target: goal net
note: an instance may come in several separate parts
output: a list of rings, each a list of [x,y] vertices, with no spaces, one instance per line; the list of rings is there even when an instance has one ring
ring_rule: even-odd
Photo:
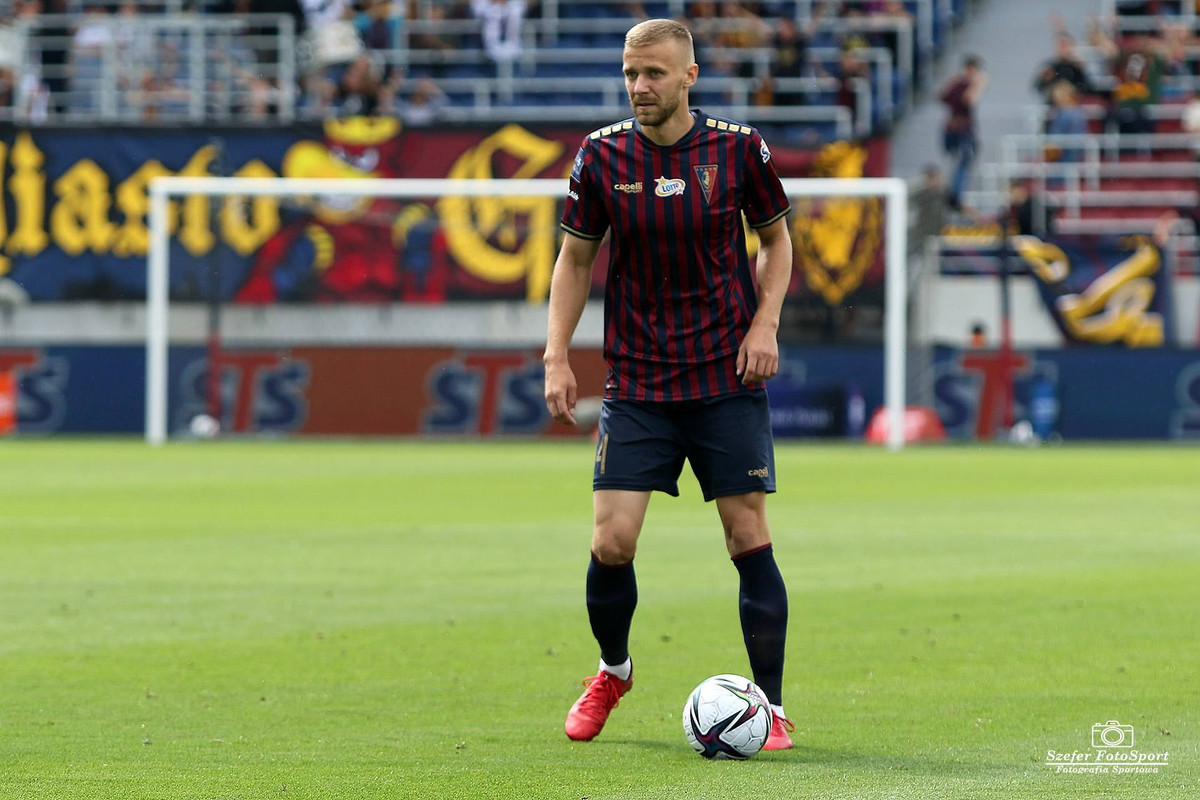
[[[533,354],[544,343],[549,276],[563,233],[557,228],[566,189],[564,180],[336,179],[170,176],[150,182],[145,439],[155,445],[176,434],[265,432],[363,435],[545,432],[539,365],[533,355],[513,355],[514,348]],[[828,307],[868,328],[876,324],[874,359],[854,381],[866,385],[866,408],[886,407],[889,446],[904,444],[907,279],[906,266],[907,189],[903,181],[893,178],[783,180],[794,210],[789,221],[796,257],[792,289],[809,303],[787,301],[780,339],[786,371],[788,344],[799,340],[815,346],[838,338],[839,320],[829,313],[815,323],[805,308]],[[226,272],[199,278],[186,249],[185,210],[212,202],[218,226],[241,245],[236,265],[200,264],[200,269]],[[575,339],[598,383],[590,393],[581,374],[581,394],[599,393],[602,382],[602,291],[606,250],[601,249],[593,294]],[[875,315],[861,315],[854,299],[865,274],[876,271]],[[213,287],[211,306],[197,305],[197,284]],[[800,369],[776,379],[799,385],[812,376]]]

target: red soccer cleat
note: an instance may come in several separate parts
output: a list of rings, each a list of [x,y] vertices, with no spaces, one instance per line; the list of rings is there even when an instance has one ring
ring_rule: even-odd
[[[570,739],[578,741],[589,741],[601,732],[611,712],[619,703],[619,699],[631,689],[633,682],[633,675],[626,681],[602,669],[598,674],[584,679],[583,683],[587,687],[581,696],[571,708],[566,718],[565,729],[567,735]]]
[[[766,742],[763,746],[762,750],[784,750],[793,748],[794,744],[789,734],[794,730],[794,724],[785,717],[773,714],[771,731]]]

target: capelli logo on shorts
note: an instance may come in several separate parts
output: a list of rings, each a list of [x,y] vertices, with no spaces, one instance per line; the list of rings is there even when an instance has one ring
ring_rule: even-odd
[[[748,476],[759,477],[765,479],[769,478],[769,468],[765,466],[758,469],[748,470]]]

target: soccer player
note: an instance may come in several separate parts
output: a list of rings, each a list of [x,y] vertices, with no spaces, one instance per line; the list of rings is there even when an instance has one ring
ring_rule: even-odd
[[[678,22],[656,18],[634,26],[626,35],[622,66],[634,117],[589,134],[575,159],[562,226],[567,233],[551,281],[544,398],[554,419],[573,425],[578,388],[568,360],[568,348],[588,296],[592,266],[606,232],[611,236],[605,307],[605,356],[608,368],[594,469],[594,526],[586,585],[588,616],[602,656],[597,674],[584,680],[587,689],[570,710],[564,727],[571,740],[594,739],[634,680],[627,640],[637,599],[633,559],[652,490],[678,496],[677,480],[687,459],[707,501],[715,500],[729,553],[740,576],[740,617],[752,674],[772,704],[773,722],[767,750],[793,747],[781,696],[787,616],[787,592],[774,558],[765,510],[765,495],[775,491],[774,456],[764,381],[777,374],[777,327],[793,259],[785,218],[790,209],[766,144],[755,129],[689,109],[688,93],[698,74],[690,31]],[[760,238],[754,289],[743,230],[743,214]]]

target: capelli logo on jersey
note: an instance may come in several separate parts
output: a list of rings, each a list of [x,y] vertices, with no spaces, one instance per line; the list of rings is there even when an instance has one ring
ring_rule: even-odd
[[[655,194],[659,197],[668,197],[683,194],[687,185],[683,179],[670,179],[663,177],[655,178]]]
[[[617,191],[629,194],[640,194],[643,190],[643,183],[639,181],[632,183],[621,183],[613,185],[613,189]]]

